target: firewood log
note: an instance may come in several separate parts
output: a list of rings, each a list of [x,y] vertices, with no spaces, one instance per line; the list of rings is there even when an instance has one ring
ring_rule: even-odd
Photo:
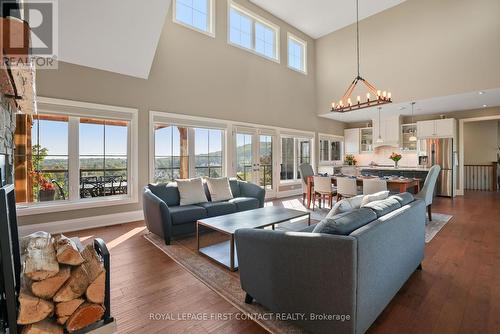
[[[56,259],[56,255],[51,236],[49,233],[42,232],[38,232],[26,237],[21,243],[23,246],[23,250],[22,248],[24,264],[23,271],[26,276],[32,280],[37,281],[43,280],[55,276],[59,271],[59,265]]]
[[[86,327],[98,321],[103,317],[105,310],[103,306],[97,304],[83,303],[70,317],[66,323],[66,328],[69,333],[71,333]]]
[[[54,244],[56,251],[56,257],[58,262],[64,264],[75,266],[82,264],[84,260],[77,248],[75,242],[61,234],[54,237]]]
[[[32,282],[31,286],[31,290],[34,295],[41,298],[47,299],[51,299],[55,294],[69,278],[71,273],[70,267],[62,267],[57,275],[53,277],[40,281],[36,281]]]
[[[71,274],[69,278],[66,282],[56,293],[52,299],[56,302],[66,302],[78,298],[84,294],[90,282],[89,276],[85,268],[82,263],[82,265],[75,267],[71,270]]]
[[[75,312],[77,308],[85,302],[85,300],[81,298],[79,298],[67,302],[57,303],[55,307],[55,312],[56,316],[61,317],[65,317],[70,316]]]
[[[54,312],[54,306],[52,302],[36,297],[23,290],[19,295],[19,309],[17,323],[21,325],[26,325],[36,323],[41,321],[46,318]]]
[[[51,320],[47,319],[46,319],[39,322],[25,326],[22,331],[21,334],[63,334],[64,332],[64,328],[59,325],[58,325]]]
[[[104,269],[103,264],[100,259],[98,255],[92,245],[87,245],[84,249],[81,254],[85,261],[81,266],[84,266],[89,276],[89,281],[92,282],[99,276]]]
[[[57,321],[58,324],[63,325],[64,325],[69,318],[69,316],[65,317],[58,317],[56,321]]]
[[[86,291],[86,296],[89,301],[93,303],[99,304],[103,304],[104,303],[105,291],[105,287],[106,273],[104,269],[99,275],[89,286]]]

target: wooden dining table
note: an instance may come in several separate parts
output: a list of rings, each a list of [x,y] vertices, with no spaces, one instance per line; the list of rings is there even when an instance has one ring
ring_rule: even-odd
[[[410,188],[414,188],[414,194],[418,193],[420,190],[420,184],[421,180],[416,178],[403,178],[405,179],[397,178],[389,178],[384,180],[388,181],[387,182],[388,190],[400,191],[400,193],[407,192]],[[307,179],[307,190],[306,194],[307,202],[307,208],[310,208],[314,186],[314,176],[309,176]],[[379,177],[361,176],[357,176],[356,181],[358,186],[362,186],[365,179],[371,179]],[[337,176],[330,176],[332,184],[336,185]]]

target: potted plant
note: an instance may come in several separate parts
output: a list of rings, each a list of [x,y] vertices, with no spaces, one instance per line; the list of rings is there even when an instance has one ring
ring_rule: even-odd
[[[32,176],[33,174],[34,183],[37,183],[39,186],[39,190],[38,195],[39,201],[43,202],[46,201],[54,201],[56,192],[55,185],[51,182],[46,179],[40,172],[33,172]]]
[[[345,156],[345,163],[350,166],[355,166],[357,162],[354,156],[354,155],[349,154]]]
[[[398,153],[393,152],[390,156],[389,158],[393,161],[394,161],[395,167],[396,168],[398,168],[398,162],[402,159],[402,155]]]

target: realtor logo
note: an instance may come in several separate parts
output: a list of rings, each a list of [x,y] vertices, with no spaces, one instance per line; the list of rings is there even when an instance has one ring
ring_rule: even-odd
[[[2,1],[1,6],[2,26],[1,41],[4,52],[4,62],[3,66],[6,62],[10,66],[21,66],[31,63],[35,64],[37,68],[55,68],[58,51],[58,14],[57,8],[58,2],[55,0],[26,0],[21,3],[14,1]]]

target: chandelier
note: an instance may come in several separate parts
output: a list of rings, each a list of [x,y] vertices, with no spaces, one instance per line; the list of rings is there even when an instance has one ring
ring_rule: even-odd
[[[374,106],[378,106],[389,103],[392,103],[392,97],[390,92],[378,90],[376,87],[366,80],[360,75],[360,63],[359,28],[359,0],[356,0],[356,39],[357,61],[357,75],[348,88],[337,105],[334,101],[331,110],[333,112],[343,113],[366,108]],[[356,101],[352,101],[352,93],[360,82],[364,84],[368,90],[365,101],[361,102],[361,96],[357,95]]]

